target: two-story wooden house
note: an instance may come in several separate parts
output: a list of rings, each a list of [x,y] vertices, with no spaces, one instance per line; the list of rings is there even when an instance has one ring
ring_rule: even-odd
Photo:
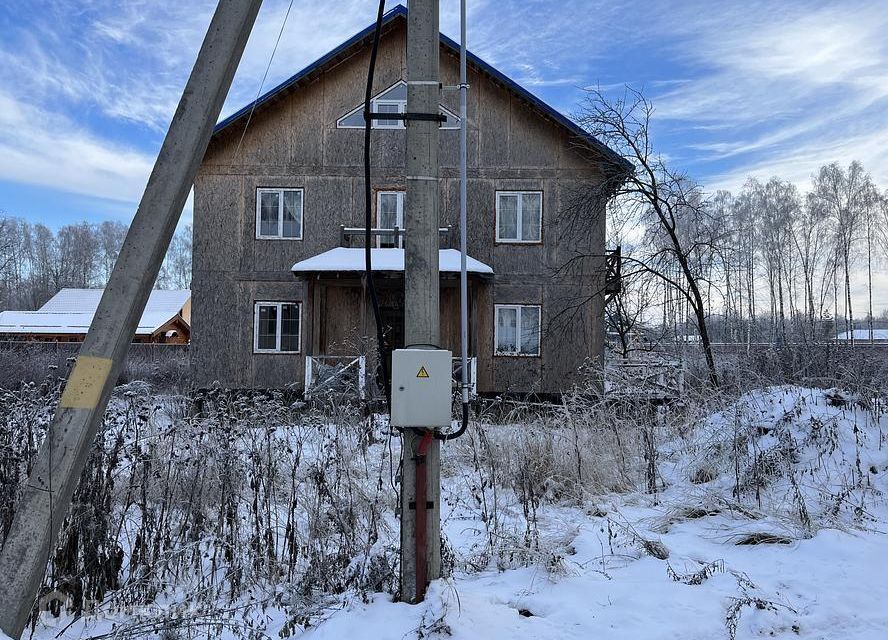
[[[369,27],[218,125],[195,182],[194,225],[192,366],[195,383],[202,388],[216,383],[233,388],[275,388],[311,384],[319,370],[336,359],[359,370],[375,353],[375,326],[363,283],[363,240],[352,230],[364,226],[363,101],[373,27]],[[478,392],[555,393],[569,385],[583,362],[602,358],[604,336],[605,242],[605,198],[578,198],[629,170],[624,161],[569,120],[486,63],[470,53],[468,119],[468,243],[470,287],[470,354],[477,364],[472,373]],[[387,230],[374,237],[374,270],[391,347],[403,344],[403,228],[410,223],[405,211],[405,134],[403,120],[377,120],[372,130],[372,181],[375,227]],[[458,155],[458,91],[441,91],[440,182],[441,346],[459,352]],[[403,112],[406,104],[406,9],[400,5],[385,15],[373,89],[375,112]],[[458,84],[458,44],[441,35],[441,80],[444,87]]]

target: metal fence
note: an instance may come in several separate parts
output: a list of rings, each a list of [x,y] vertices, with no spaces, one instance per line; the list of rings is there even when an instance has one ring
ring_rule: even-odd
[[[325,393],[336,393],[353,394],[361,400],[367,399],[368,391],[373,386],[368,384],[366,355],[354,356],[306,356],[305,365],[304,392],[306,399]],[[469,396],[474,398],[477,394],[477,359],[473,357],[468,359]],[[460,358],[453,358],[452,375],[454,385],[458,388],[462,383],[462,364]]]

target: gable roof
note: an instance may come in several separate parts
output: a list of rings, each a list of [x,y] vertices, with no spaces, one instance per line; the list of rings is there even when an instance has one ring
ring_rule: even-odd
[[[602,143],[569,118],[530,92],[513,80],[471,52],[467,50],[467,62],[496,82],[504,86],[543,115],[566,129],[573,135],[603,155],[605,159],[622,171],[631,172],[633,167],[627,160]],[[214,137],[233,124],[264,105],[269,104],[282,97],[322,70],[328,65],[349,55],[372,37],[376,26],[374,22],[320,58],[221,121],[214,128]],[[382,24],[383,29],[399,20],[406,20],[408,9],[403,5],[399,4],[384,14]],[[439,41],[458,56],[461,46],[441,32]]]
[[[93,289],[63,288],[37,311],[55,313],[86,313],[95,314],[105,289]],[[190,290],[155,290],[150,292],[148,301],[145,308],[145,313],[152,313],[167,314],[168,319],[180,312],[191,296]]]
[[[67,288],[60,291],[37,311],[0,311],[0,333],[13,334],[86,334],[91,324],[104,289],[81,289]],[[170,291],[152,290],[136,331],[136,335],[152,335],[170,321],[180,317],[180,313],[190,298],[190,290],[178,290]]]

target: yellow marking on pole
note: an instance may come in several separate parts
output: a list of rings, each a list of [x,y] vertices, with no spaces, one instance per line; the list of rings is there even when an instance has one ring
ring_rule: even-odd
[[[112,364],[112,360],[108,358],[96,357],[83,355],[77,357],[74,369],[69,377],[60,401],[60,408],[92,409],[97,406],[105,383],[110,372]]]
[[[418,378],[428,378],[430,377],[425,367],[423,366],[422,365],[419,371],[416,376]]]

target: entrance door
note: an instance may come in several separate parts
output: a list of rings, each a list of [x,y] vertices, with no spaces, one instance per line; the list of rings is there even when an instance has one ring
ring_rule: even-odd
[[[392,363],[391,356],[391,351],[405,347],[404,303],[403,305],[404,296],[403,291],[392,289],[381,289],[379,293],[379,298],[381,322],[386,344],[389,350],[389,355],[387,359],[388,370],[390,375]],[[380,388],[390,384],[390,380],[383,380],[381,366],[376,372],[376,381]]]
[[[390,349],[396,349],[403,348],[405,339],[404,324],[404,292],[396,289],[382,289],[379,293],[380,312],[386,343]]]

